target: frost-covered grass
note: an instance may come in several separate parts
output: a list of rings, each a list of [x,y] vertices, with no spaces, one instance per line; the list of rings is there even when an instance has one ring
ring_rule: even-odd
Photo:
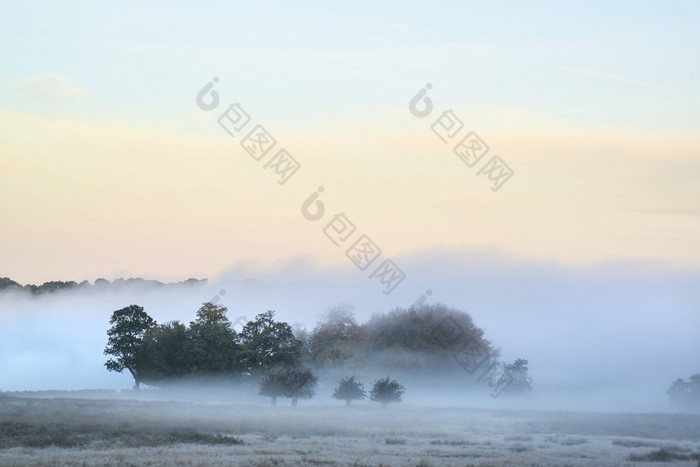
[[[0,398],[0,465],[357,465],[490,465],[670,465],[697,465],[700,458],[700,416],[661,414],[607,414],[397,406],[382,409],[368,403],[355,405],[286,407],[145,400],[5,397]]]

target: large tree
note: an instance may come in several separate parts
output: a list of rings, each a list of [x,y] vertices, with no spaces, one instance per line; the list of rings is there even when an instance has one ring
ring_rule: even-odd
[[[104,351],[104,355],[111,355],[116,358],[108,360],[105,365],[109,371],[123,372],[126,368],[135,380],[134,388],[139,390],[142,379],[143,355],[143,337],[146,331],[157,323],[139,305],[131,305],[122,309],[114,311],[109,321],[111,328],[107,331],[108,339],[107,345]]]
[[[339,384],[335,391],[331,397],[338,400],[346,400],[346,405],[350,405],[352,400],[363,400],[366,396],[366,392],[363,387],[362,383],[355,381],[355,375],[350,377],[346,377],[340,380]]]
[[[187,332],[189,343],[189,363],[193,373],[202,376],[222,375],[233,376],[240,376],[241,365],[239,365],[240,351],[237,334],[231,326],[230,320],[226,317],[227,307],[206,302],[197,312],[197,319],[191,323]]]
[[[242,347],[242,359],[247,371],[257,376],[264,375],[274,368],[283,367],[294,367],[300,364],[301,341],[295,338],[292,328],[288,323],[275,321],[274,317],[275,311],[267,311],[256,316],[255,320],[248,322],[243,328],[239,336]]]
[[[458,368],[454,357],[456,353],[479,349],[493,358],[498,357],[498,351],[491,346],[490,342],[483,337],[484,332],[474,324],[470,316],[465,312],[439,304],[432,304],[406,309],[396,308],[385,314],[374,314],[370,321],[362,326],[367,335],[369,349],[373,350],[372,359],[374,364],[391,371],[400,370],[418,371],[424,374],[445,371],[451,372]]]
[[[191,374],[193,365],[189,350],[190,346],[187,327],[178,320],[163,324],[156,324],[146,331],[143,337],[142,366],[142,381],[147,384],[157,386],[161,385],[165,381],[184,377]]]

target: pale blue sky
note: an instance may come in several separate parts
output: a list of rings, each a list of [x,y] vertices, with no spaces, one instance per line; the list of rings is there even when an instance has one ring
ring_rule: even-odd
[[[130,115],[167,119],[190,103],[191,92],[215,73],[232,99],[239,96],[256,105],[269,122],[287,123],[382,108],[399,108],[416,87],[432,80],[443,105],[466,109],[472,107],[515,107],[573,124],[604,126],[616,125],[663,130],[693,130],[700,124],[700,26],[700,5],[696,2],[514,2],[439,2],[426,4],[399,2],[272,2],[256,5],[227,2],[207,2],[206,6],[183,2],[2,2],[0,20],[3,88],[32,75],[58,72],[70,83],[86,91],[85,99],[68,107],[67,112],[94,117],[131,119]],[[4,105],[20,109],[26,105],[3,97]]]

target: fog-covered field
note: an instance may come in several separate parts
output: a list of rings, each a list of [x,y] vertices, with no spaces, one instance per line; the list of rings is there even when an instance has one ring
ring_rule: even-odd
[[[145,390],[135,398],[133,392],[12,393],[0,396],[0,465],[412,465],[671,465],[698,465],[700,460],[700,415],[662,414],[640,414],[509,410],[393,405],[383,409],[368,402],[350,406],[307,403],[296,408],[227,402],[201,402],[159,399],[163,395]]]

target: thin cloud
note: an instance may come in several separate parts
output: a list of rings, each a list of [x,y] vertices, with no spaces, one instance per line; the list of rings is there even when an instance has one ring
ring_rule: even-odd
[[[45,73],[47,74],[28,76],[12,88],[15,94],[22,98],[31,102],[54,106],[59,105],[67,101],[84,94],[85,90],[73,84],[58,72]]]

